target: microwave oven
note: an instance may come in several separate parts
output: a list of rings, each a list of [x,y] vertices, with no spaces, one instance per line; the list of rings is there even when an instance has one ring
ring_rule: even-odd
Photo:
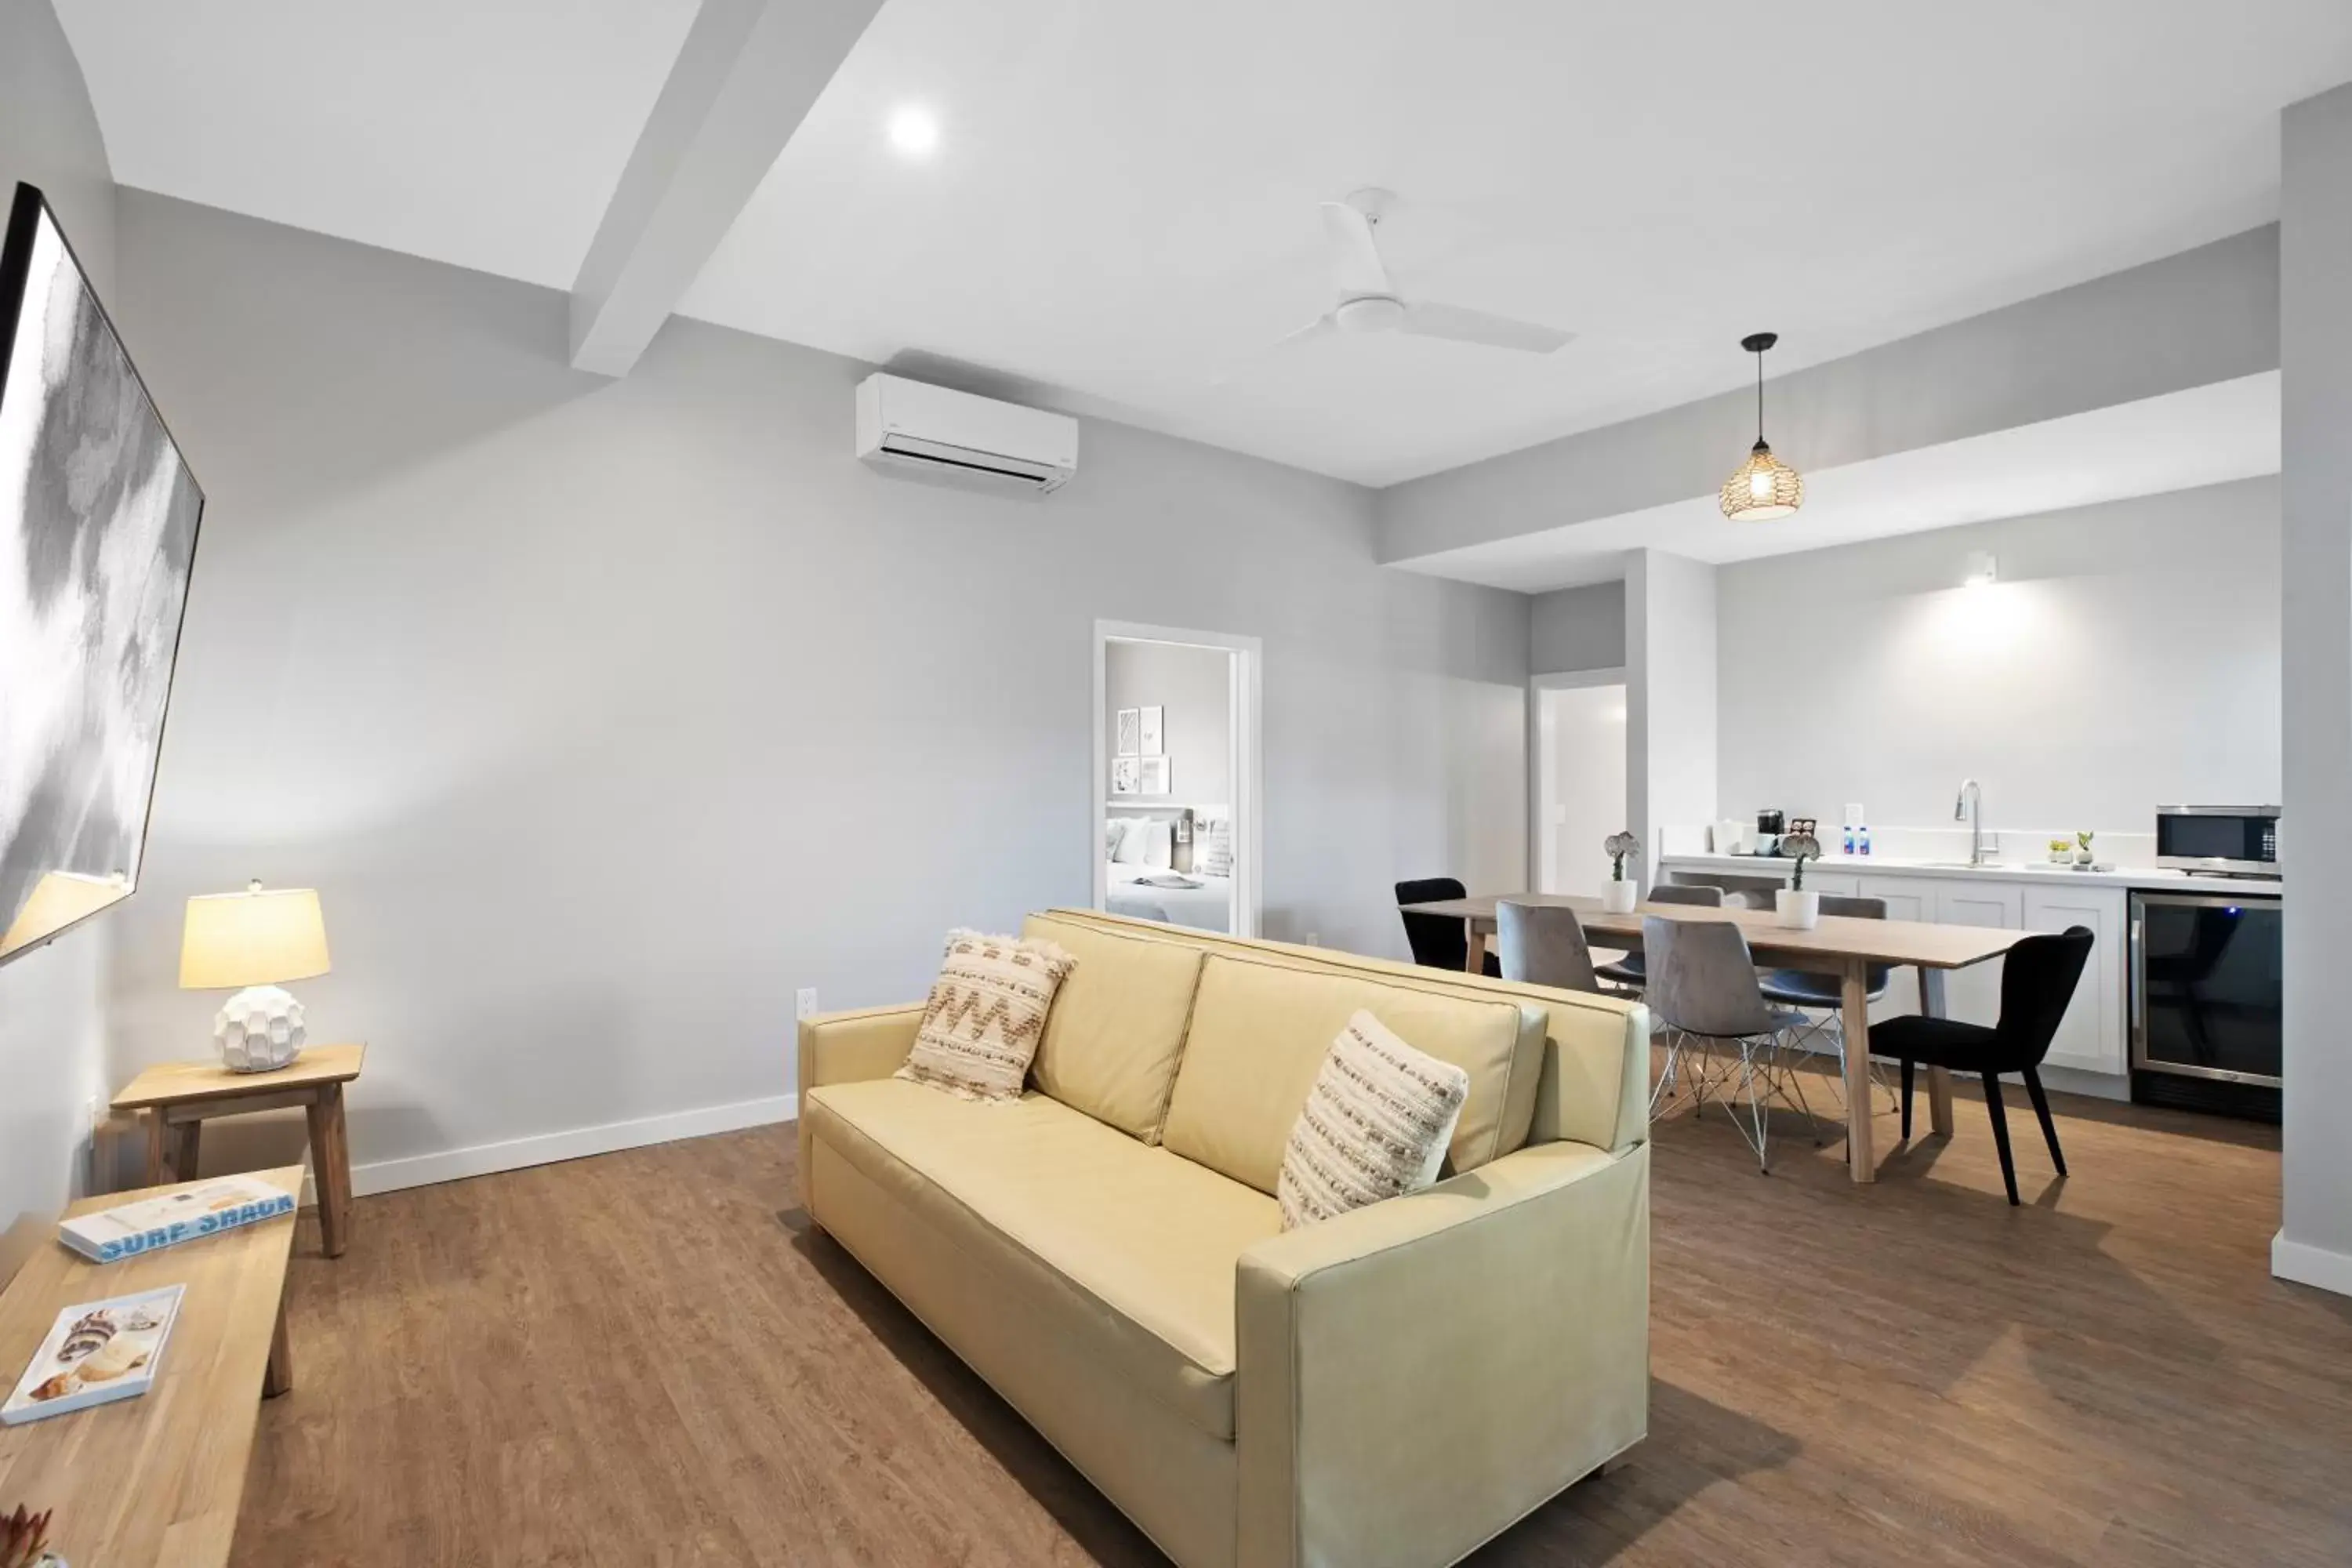
[[[2160,867],[2183,870],[2275,877],[2280,872],[2277,842],[2278,806],[2175,805],[2158,808],[2155,862]]]

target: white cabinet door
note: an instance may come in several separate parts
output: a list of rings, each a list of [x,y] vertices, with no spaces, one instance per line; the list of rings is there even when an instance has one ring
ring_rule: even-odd
[[[2126,1071],[2126,923],[2127,919],[2127,893],[2120,889],[2030,886],[2023,889],[2023,924],[2027,930],[2058,932],[2077,925],[2090,929],[2095,937],[2092,952],[2047,1058],[2050,1065],[2117,1076]]]
[[[1870,872],[1858,876],[1859,893],[1885,900],[1887,920],[1931,922],[1936,919],[1935,900],[1937,882],[1934,879]],[[1869,1017],[1874,1024],[1892,1018],[1919,1013],[1916,972],[1906,965],[1892,971],[1885,994],[1870,1005]]]
[[[2023,925],[2023,888],[2009,882],[1935,879],[1934,920],[1939,923],[2018,929]],[[1948,1012],[1950,1017],[1990,1026],[1999,1017],[2000,962],[1996,959],[1948,973],[1946,979]]]

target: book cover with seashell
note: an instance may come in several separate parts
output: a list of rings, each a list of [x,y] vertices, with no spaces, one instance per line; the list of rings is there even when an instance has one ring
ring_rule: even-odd
[[[152,1385],[184,1291],[184,1285],[173,1285],[97,1302],[80,1304],[63,1309],[5,1405],[0,1404],[0,1424],[14,1425],[142,1394]]]

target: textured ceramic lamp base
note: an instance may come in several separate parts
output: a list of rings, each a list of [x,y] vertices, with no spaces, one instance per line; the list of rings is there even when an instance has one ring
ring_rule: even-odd
[[[234,1072],[260,1072],[282,1068],[293,1062],[306,1040],[303,1005],[291,994],[278,985],[252,986],[234,994],[215,1017],[215,1037],[225,1068]]]

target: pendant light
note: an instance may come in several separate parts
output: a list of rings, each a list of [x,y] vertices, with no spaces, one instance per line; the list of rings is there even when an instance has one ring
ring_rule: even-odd
[[[1722,514],[1734,521],[1769,521],[1791,515],[1802,505],[1803,483],[1801,474],[1774,457],[1763,436],[1763,354],[1777,343],[1777,333],[1759,332],[1743,339],[1740,347],[1757,356],[1758,393],[1758,437],[1748,458],[1723,485],[1719,493]]]

